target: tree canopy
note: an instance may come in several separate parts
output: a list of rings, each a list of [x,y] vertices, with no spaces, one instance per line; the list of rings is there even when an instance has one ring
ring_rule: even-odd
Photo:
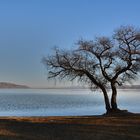
[[[66,78],[70,80],[78,79],[81,82],[88,84],[90,88],[100,88],[103,93],[107,112],[110,112],[110,110],[118,110],[116,98],[117,94],[117,86],[121,86],[125,83],[137,78],[137,75],[140,70],[140,30],[132,26],[122,26],[115,31],[111,37],[99,37],[92,40],[79,40],[76,48],[71,51],[57,48],[54,50],[54,54],[43,58],[43,63],[47,66],[48,70],[48,78],[52,78],[57,77],[62,78],[60,79]],[[109,87],[112,91],[111,101],[109,101],[107,90]]]

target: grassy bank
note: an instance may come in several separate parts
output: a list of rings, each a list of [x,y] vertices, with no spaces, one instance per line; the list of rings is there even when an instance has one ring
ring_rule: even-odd
[[[72,117],[1,117],[0,120],[0,140],[54,140],[126,140],[139,140],[140,138],[140,115],[133,115],[131,116],[112,117],[108,116],[109,117],[101,116],[94,116]]]

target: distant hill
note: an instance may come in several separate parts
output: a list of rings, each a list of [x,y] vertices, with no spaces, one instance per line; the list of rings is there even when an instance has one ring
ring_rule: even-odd
[[[12,83],[4,82],[0,82],[0,88],[30,88],[28,86],[24,85],[19,85]]]

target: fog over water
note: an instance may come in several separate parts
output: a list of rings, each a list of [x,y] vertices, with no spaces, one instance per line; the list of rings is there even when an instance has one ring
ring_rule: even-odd
[[[72,115],[70,116],[76,115],[74,116],[81,115],[99,115],[104,113],[105,111],[103,98],[102,93],[98,91],[96,92],[91,92],[90,90],[84,89],[0,89],[0,116],[63,116]],[[118,93],[118,104],[121,109],[128,109],[129,111],[136,112],[140,112],[140,91],[138,90],[119,90]]]

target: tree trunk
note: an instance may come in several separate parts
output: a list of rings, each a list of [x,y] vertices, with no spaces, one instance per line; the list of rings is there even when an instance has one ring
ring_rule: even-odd
[[[111,103],[112,110],[117,110],[118,109],[117,104],[117,99],[116,101],[117,93],[116,87],[114,83],[111,83],[112,92]]]
[[[110,112],[111,109],[109,100],[107,92],[105,88],[103,87],[101,88],[103,93],[104,97],[105,106],[107,113]]]

